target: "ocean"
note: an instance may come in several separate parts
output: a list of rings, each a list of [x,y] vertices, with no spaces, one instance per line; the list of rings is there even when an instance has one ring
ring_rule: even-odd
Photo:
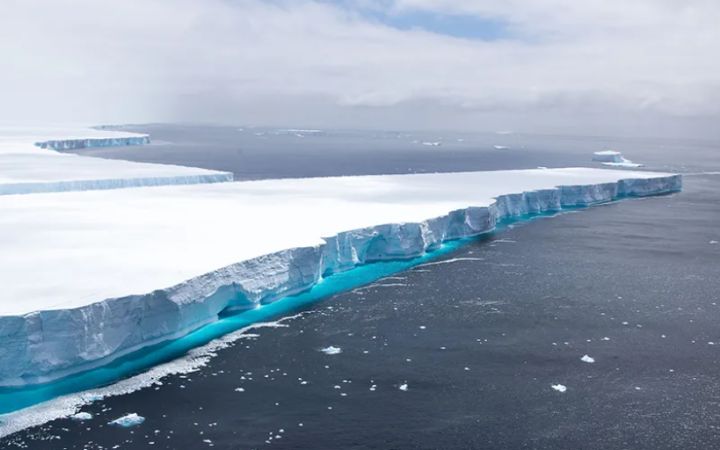
[[[720,446],[720,151],[714,142],[528,135],[299,130],[175,125],[137,125],[121,129],[150,133],[154,143],[148,146],[80,150],[86,155],[187,165],[232,171],[238,180],[272,178],[574,166],[597,167],[591,152],[611,147],[649,169],[685,173],[683,193],[623,201],[514,224],[489,235],[447,246],[434,256],[410,262],[385,263],[347,274],[332,287],[295,300],[291,306],[255,318],[267,323],[205,350],[195,370],[166,375],[156,384],[97,401],[81,409],[94,417],[85,421],[59,419],[0,439],[0,448],[63,449],[203,449],[523,449],[706,449]],[[133,412],[146,420],[132,428],[110,427],[107,422]],[[219,335],[248,324],[240,321],[215,331]],[[191,363],[200,357],[180,356],[187,350],[180,345],[174,356]]]

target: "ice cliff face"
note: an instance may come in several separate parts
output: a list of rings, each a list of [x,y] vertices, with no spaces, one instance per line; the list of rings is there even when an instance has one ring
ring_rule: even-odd
[[[78,308],[36,312],[24,315],[0,317],[0,386],[21,385],[44,382],[106,363],[110,360],[143,347],[187,333],[217,319],[219,313],[228,309],[242,309],[269,302],[308,289],[323,277],[374,261],[418,256],[448,240],[473,236],[493,230],[499,220],[516,220],[530,214],[557,211],[567,207],[587,206],[626,197],[657,195],[681,190],[682,179],[678,174],[650,178],[626,179],[610,183],[568,186],[499,196],[490,206],[459,209],[418,223],[383,224],[344,232],[326,238],[322,245],[289,249],[233,264],[173,286],[146,294],[109,299]]]
[[[610,150],[604,150],[602,151],[594,152],[592,160],[595,161],[600,162],[604,165],[616,167],[624,167],[633,168],[642,167],[642,164],[635,163],[623,157],[622,153],[616,151]]]
[[[147,135],[138,135],[136,136],[108,137],[87,138],[69,139],[51,140],[36,142],[35,145],[41,148],[45,149],[49,148],[57,151],[97,147],[109,147],[150,144],[150,137]]]

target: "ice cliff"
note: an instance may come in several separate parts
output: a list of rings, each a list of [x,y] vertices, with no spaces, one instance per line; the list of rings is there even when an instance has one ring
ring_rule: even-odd
[[[52,139],[44,141],[35,142],[36,146],[45,149],[49,148],[57,151],[97,147],[111,147],[135,145],[142,145],[151,143],[149,135],[136,135],[134,136],[108,137],[82,138],[58,139]]]
[[[0,316],[0,386],[23,385],[44,382],[104,364],[117,357],[158,342],[182,335],[215,320],[222,311],[249,308],[308,289],[324,277],[373,261],[415,257],[441,245],[444,241],[478,235],[493,230],[500,220],[518,220],[533,214],[558,211],[564,208],[587,206],[623,198],[664,194],[680,190],[682,182],[680,175],[662,174],[625,178],[623,171],[613,182],[571,184],[497,195],[493,201],[451,210],[446,209],[444,214],[422,220],[380,224],[353,229],[325,237],[323,243],[286,249],[234,263],[171,286],[150,292],[105,299],[76,307],[41,310],[28,313]],[[426,196],[433,196],[435,187],[447,182],[448,176],[437,175],[441,182],[435,185],[425,180],[432,180],[432,175],[414,176]],[[366,190],[377,190],[383,177],[367,177]],[[547,171],[531,171],[535,177],[555,173]],[[295,225],[291,217],[286,227],[289,234]],[[327,215],[335,214],[332,206],[324,206]],[[473,190],[477,186],[463,185],[464,189]],[[266,193],[262,201],[273,201]],[[298,201],[300,194],[293,194],[293,201]],[[254,236],[240,236],[245,239],[258,239]],[[607,172],[595,169],[580,169],[588,171]],[[244,183],[231,183],[243,187]]]
[[[634,162],[623,157],[622,153],[617,151],[611,150],[602,150],[604,151],[593,152],[593,161],[601,162],[604,165],[618,167],[624,167],[633,168],[642,167],[642,164],[634,163]]]
[[[27,194],[31,193],[118,189],[132,187],[212,183],[233,181],[233,173],[178,166],[103,159],[64,153],[65,150],[95,147],[111,147],[150,144],[150,136],[142,134],[90,129],[69,130],[23,129],[0,128],[0,195]]]

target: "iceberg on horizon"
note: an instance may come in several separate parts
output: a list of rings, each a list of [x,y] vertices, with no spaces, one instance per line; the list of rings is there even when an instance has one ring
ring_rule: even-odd
[[[638,163],[635,163],[623,157],[622,153],[617,151],[611,150],[604,150],[602,151],[598,151],[593,153],[593,161],[601,162],[604,165],[615,167],[619,167],[636,168],[644,166]]]
[[[10,128],[0,127],[0,196],[32,193],[114,189],[147,186],[225,182],[234,180],[231,173],[182,166],[103,159],[62,152],[66,150],[95,147],[111,147],[146,144],[150,142],[149,135],[96,129]]]

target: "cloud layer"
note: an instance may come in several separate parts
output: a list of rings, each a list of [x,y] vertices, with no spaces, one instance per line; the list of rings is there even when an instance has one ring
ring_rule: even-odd
[[[270,1],[236,0],[5,0],[0,18],[0,121],[106,122],[173,121],[375,127],[491,129],[495,127],[546,131],[587,130],[624,121],[643,127],[644,133],[676,123],[681,130],[701,134],[720,114],[720,3],[706,0],[584,0],[512,0],[502,1],[420,0]],[[502,34],[488,40],[445,35],[419,21],[416,26],[394,27],[392,20],[380,20],[384,17],[458,17],[501,25]]]

